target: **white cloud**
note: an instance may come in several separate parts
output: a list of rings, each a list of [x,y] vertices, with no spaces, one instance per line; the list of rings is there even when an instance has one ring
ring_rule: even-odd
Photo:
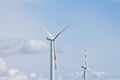
[[[31,73],[30,76],[32,79],[39,80],[48,80],[48,78],[44,77],[42,77],[44,76],[39,73]]]
[[[0,45],[1,43],[0,48],[0,52],[1,54],[0,55],[9,55],[14,54],[21,50],[21,49],[23,45],[23,41],[22,40],[14,39],[0,39]]]
[[[48,79],[41,76],[37,79],[40,80],[48,80]]]
[[[82,78],[82,73],[80,72],[73,72],[75,73],[71,73],[70,76],[70,77],[75,78]]]
[[[106,77],[107,75],[107,73],[103,71],[96,71],[88,67],[88,71],[89,71],[94,75],[97,77],[102,78],[102,77]]]
[[[19,71],[16,69],[10,69],[9,72],[10,76],[15,76]]]
[[[28,80],[26,75],[19,71],[20,70],[14,69],[10,69],[9,72],[10,78],[9,76],[8,80]]]
[[[62,80],[62,76],[60,75],[58,75],[58,80]]]
[[[36,78],[38,77],[37,73],[32,73],[31,72],[30,77],[35,78]]]
[[[1,75],[3,76],[0,76],[0,80],[28,80],[28,77],[23,73],[18,70],[13,68],[8,70],[7,69],[7,64],[1,57],[0,60],[0,69],[2,70],[6,70],[6,72],[1,72],[0,75]],[[5,74],[3,75],[1,74]]]
[[[47,44],[44,42],[40,40],[30,40],[26,42],[24,47],[27,51],[32,52],[40,52],[48,50],[47,49]]]
[[[23,54],[27,54],[34,53],[32,54],[37,53],[42,53],[48,50],[48,46],[44,41],[40,40],[27,40],[19,39],[13,38],[15,39],[0,39],[0,45],[1,43],[0,48],[0,56],[6,56],[11,55],[25,53]]]
[[[6,72],[7,68],[7,64],[1,57],[0,59],[0,73]]]
[[[20,73],[13,76],[11,76],[7,79],[10,80],[28,80],[27,76],[23,74]]]
[[[87,77],[93,77],[93,76],[97,78],[106,78],[108,76],[106,72],[98,71],[88,70],[87,73]],[[75,78],[83,78],[83,72],[73,72],[75,73],[71,73],[70,76],[70,77]]]
[[[0,77],[0,80],[28,80],[27,76],[23,74],[18,74],[14,76],[6,76]]]
[[[95,72],[91,72],[96,75],[96,76],[101,78],[106,76],[107,73],[105,72],[97,71],[93,71]]]

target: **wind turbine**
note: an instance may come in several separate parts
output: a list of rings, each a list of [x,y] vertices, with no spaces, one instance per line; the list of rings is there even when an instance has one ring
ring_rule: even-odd
[[[56,62],[56,53],[55,55],[56,51],[55,46],[55,41],[62,32],[70,26],[69,24],[68,26],[67,26],[58,33],[55,37],[44,27],[43,28],[48,35],[46,38],[49,42],[50,40],[50,80],[54,80],[54,69],[57,69]]]
[[[101,77],[104,75],[106,75],[106,72],[101,71],[97,71],[93,70],[89,67],[88,67],[87,63],[87,59],[86,48],[84,51],[84,64],[86,65],[82,66],[81,66],[84,70],[83,74],[82,75],[84,79],[85,80],[87,79],[87,70],[91,72],[96,75],[96,76]]]
[[[84,66],[80,66],[84,69],[83,75],[82,75],[84,79],[85,80],[86,80],[86,77],[87,73],[86,75],[87,65],[87,60],[86,49],[84,51]]]

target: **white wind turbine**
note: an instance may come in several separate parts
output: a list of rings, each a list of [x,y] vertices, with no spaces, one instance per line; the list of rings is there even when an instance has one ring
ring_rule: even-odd
[[[82,75],[84,79],[85,80],[86,80],[86,77],[87,73],[86,75],[87,65],[87,59],[86,50],[85,48],[84,55],[84,66],[80,66],[84,69],[84,71]]]
[[[54,68],[57,69],[56,62],[56,53],[55,55],[56,51],[55,46],[55,41],[60,34],[67,28],[71,25],[69,25],[67,26],[56,35],[55,38],[44,26],[43,28],[48,35],[46,38],[49,42],[50,40],[50,80],[54,80]]]
[[[82,75],[84,79],[85,80],[87,79],[87,70],[91,72],[93,73],[91,74],[94,74],[99,77],[103,77],[101,76],[106,75],[106,72],[100,71],[101,72],[93,70],[89,67],[88,67],[87,63],[87,59],[86,48],[84,51],[84,64],[86,65],[82,66],[81,66],[84,70],[83,74]]]

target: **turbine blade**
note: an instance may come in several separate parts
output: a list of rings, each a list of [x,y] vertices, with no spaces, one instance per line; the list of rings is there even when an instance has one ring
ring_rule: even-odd
[[[94,73],[94,69],[93,71],[90,67],[87,67],[87,70],[93,73]]]
[[[43,30],[51,37],[53,37],[53,35],[45,28],[47,27],[42,26]]]
[[[107,74],[105,73],[107,72],[102,71],[98,71],[92,70],[92,69],[88,67],[88,69],[91,73],[92,71],[92,74],[96,75],[98,77],[102,77]]]
[[[64,29],[59,32],[54,38],[54,40],[66,29],[71,25],[67,25]]]
[[[55,69],[57,69],[56,58],[56,52],[55,41],[53,43],[53,47],[54,57]]]
[[[87,65],[87,59],[86,48],[84,51],[84,61],[86,67]]]

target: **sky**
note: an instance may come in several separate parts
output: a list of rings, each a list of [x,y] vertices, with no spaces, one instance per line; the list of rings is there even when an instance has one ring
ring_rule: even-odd
[[[55,70],[55,80],[83,80],[82,76],[83,70],[80,66],[84,65],[84,61],[83,54],[86,48],[87,59],[87,63],[89,67],[87,74],[87,78],[90,80],[120,80],[120,70],[119,72],[120,64],[120,35],[120,0],[63,0],[0,0],[0,80],[49,80],[49,69],[50,63],[49,58],[50,54],[49,51],[50,43],[46,39],[47,34],[45,32],[42,28],[42,26],[45,26],[51,34],[55,35],[61,30],[65,27],[70,24],[70,26],[57,38],[56,43],[57,65],[57,70]]]

